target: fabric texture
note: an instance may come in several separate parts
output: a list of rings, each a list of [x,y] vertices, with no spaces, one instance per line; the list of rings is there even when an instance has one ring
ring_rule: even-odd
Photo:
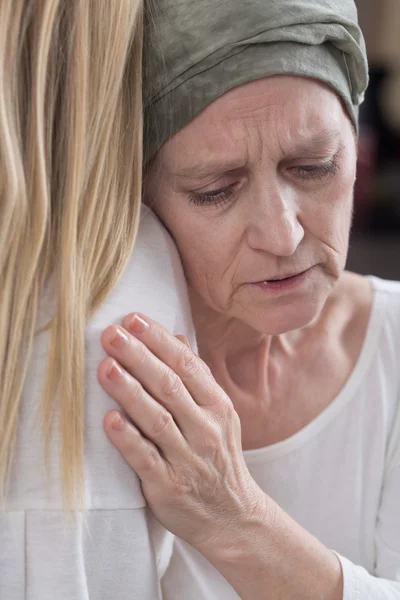
[[[118,406],[101,387],[97,379],[98,365],[105,356],[100,340],[102,331],[112,323],[120,323],[125,315],[135,310],[140,311],[161,323],[173,333],[185,334],[195,346],[185,282],[178,254],[170,236],[151,212],[144,207],[133,255],[120,279],[98,311],[94,314],[86,329],[86,362],[84,486],[87,511],[71,519],[63,512],[59,471],[59,435],[55,429],[52,433],[48,479],[44,468],[42,432],[39,415],[49,333],[43,331],[36,336],[22,401],[16,452],[5,510],[0,512],[0,600],[157,600],[161,598],[160,579],[168,564],[172,547],[172,535],[163,528],[147,508],[138,477],[107,438],[103,428],[103,418],[108,411]],[[50,315],[42,310],[42,317],[45,323]]]
[[[145,127],[145,160],[149,159],[165,141],[185,125],[209,104],[230,89],[247,82],[278,74],[290,74],[317,79],[329,85],[342,99],[357,128],[358,107],[362,100],[368,81],[366,53],[363,36],[357,24],[357,11],[353,0],[218,0],[160,0],[149,13],[145,31],[144,75]]]
[[[344,600],[400,600],[400,378],[399,367],[400,345],[400,282],[390,282],[373,278],[374,300],[368,328],[361,353],[353,371],[342,389],[332,403],[311,422],[289,438],[267,447],[244,452],[249,471],[259,486],[302,526],[339,555],[344,577]],[[164,600],[239,600],[233,588],[200,554],[176,537],[172,559],[162,583]]]

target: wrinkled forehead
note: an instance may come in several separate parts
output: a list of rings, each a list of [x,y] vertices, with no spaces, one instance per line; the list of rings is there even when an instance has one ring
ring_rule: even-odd
[[[238,161],[249,152],[249,144],[257,151],[256,145],[266,147],[271,153],[288,152],[293,145],[306,144],[308,140],[321,145],[333,143],[345,126],[350,121],[340,99],[336,95],[328,86],[314,80],[293,76],[274,76],[245,84],[228,92],[213,102],[175,135],[166,142],[159,152],[157,158],[167,170],[174,170],[182,163],[190,163],[203,162],[204,158],[218,157],[229,152],[237,155]]]

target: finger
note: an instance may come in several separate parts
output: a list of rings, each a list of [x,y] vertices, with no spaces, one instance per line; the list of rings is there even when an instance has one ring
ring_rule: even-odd
[[[130,466],[136,473],[143,482],[152,479],[158,481],[162,481],[167,474],[167,469],[163,458],[154,444],[147,440],[133,424],[129,423],[126,419],[120,412],[115,410],[108,413],[104,419],[104,428],[110,440],[119,451]]]
[[[191,350],[192,350],[191,344],[186,336],[181,334],[178,334],[174,337],[179,340],[184,344]]]
[[[127,316],[123,321],[123,327],[139,340],[143,342],[149,350],[176,373],[183,382],[189,393],[199,406],[210,407],[230,401],[216,382],[208,367],[195,353],[158,323],[140,314],[134,313]]]
[[[163,453],[169,461],[185,455],[188,445],[170,413],[158,402],[153,399],[144,389],[141,384],[122,368],[114,359],[107,358],[99,365],[99,381],[107,393],[117,401],[126,414],[147,439],[151,440]]]
[[[102,343],[106,352],[123,366],[125,370],[133,376],[154,399],[162,404],[172,415],[185,437],[189,436],[189,430],[198,424],[201,419],[200,410],[179,377],[166,365],[149,350],[145,344],[118,326],[109,326],[102,335]],[[176,340],[184,349],[184,345]]]

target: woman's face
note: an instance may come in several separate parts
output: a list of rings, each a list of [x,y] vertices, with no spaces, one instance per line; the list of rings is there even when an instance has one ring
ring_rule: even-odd
[[[180,253],[189,286],[209,307],[230,317],[236,317],[261,332],[276,334],[305,326],[319,313],[345,265],[352,210],[352,200],[356,166],[356,144],[352,127],[339,99],[328,87],[313,80],[291,76],[275,76],[252,82],[231,90],[211,104],[161,148],[150,170],[146,186],[146,199],[172,234]]]

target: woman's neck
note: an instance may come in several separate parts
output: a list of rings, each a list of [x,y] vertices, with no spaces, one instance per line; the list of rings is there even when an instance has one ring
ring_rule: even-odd
[[[270,361],[278,356],[285,357],[288,362],[297,363],[295,356],[299,354],[309,356],[310,348],[324,343],[327,338],[335,339],[335,334],[341,335],[344,323],[348,321],[347,307],[337,300],[343,295],[335,290],[327,300],[323,309],[310,323],[300,329],[274,335],[258,331],[238,318],[225,315],[208,306],[193,289],[189,289],[189,293],[197,339],[199,354],[203,360],[207,363],[214,373],[218,372],[223,364],[233,380],[239,383],[238,379],[255,375],[250,365],[260,368],[263,372],[267,372]],[[250,367],[250,373],[244,373],[242,368],[245,363]]]
[[[274,336],[258,332],[238,319],[230,318],[209,308],[191,292],[190,297],[200,356],[209,366],[216,380],[230,397],[241,420],[243,448],[260,447],[286,438],[308,423],[336,397],[353,369],[360,352],[368,322],[372,296],[372,290],[368,281],[356,275],[346,276],[343,282],[328,299],[323,309],[313,322],[301,329]]]
[[[266,369],[273,339],[271,335],[258,332],[242,321],[234,317],[229,317],[207,306],[194,292],[190,290],[190,297],[194,324],[196,332],[199,355],[209,366],[219,384],[226,389],[228,381],[239,390],[255,393],[255,388],[266,389],[268,369]]]

